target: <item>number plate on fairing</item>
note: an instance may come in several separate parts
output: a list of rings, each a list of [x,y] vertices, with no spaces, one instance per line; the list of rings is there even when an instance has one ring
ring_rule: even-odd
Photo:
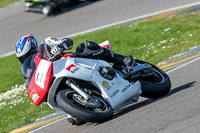
[[[45,60],[41,60],[38,66],[36,73],[35,82],[39,87],[44,88],[45,81],[47,73],[51,64],[51,62]]]

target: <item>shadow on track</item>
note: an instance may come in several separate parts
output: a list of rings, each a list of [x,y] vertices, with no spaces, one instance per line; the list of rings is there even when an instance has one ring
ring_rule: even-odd
[[[188,83],[175,88],[170,91],[168,95],[162,97],[157,99],[146,99],[140,102],[136,103],[134,103],[130,104],[123,108],[115,111],[112,119],[110,120],[113,120],[119,117],[128,113],[137,109],[153,103],[163,99],[170,96],[183,90],[188,89],[193,86],[194,86],[197,81],[193,81],[193,82]],[[79,129],[83,130],[87,128],[98,126],[103,124],[107,122],[102,123],[94,123],[88,122],[82,125],[76,126],[73,127],[76,127],[72,129],[77,130],[81,130]],[[108,122],[110,121],[106,121]]]
[[[175,88],[171,90],[169,94],[160,98],[156,99],[152,100],[154,99],[147,99],[138,103],[134,103],[129,105],[124,108],[120,109],[116,111],[115,111],[114,115],[112,119],[115,119],[125,114],[134,110],[142,107],[153,103],[165,98],[170,96],[181,91],[185,89],[187,89],[193,86],[194,86],[197,81],[193,81],[193,82],[188,83],[181,86]]]

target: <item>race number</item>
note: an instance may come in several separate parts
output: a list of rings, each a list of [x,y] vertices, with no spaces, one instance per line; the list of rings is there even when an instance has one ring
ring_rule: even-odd
[[[52,63],[46,60],[41,60],[36,71],[35,82],[39,87],[44,88],[45,81],[47,73],[51,64]]]

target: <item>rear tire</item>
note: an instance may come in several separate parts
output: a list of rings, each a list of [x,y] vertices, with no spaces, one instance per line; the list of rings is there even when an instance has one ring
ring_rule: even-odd
[[[163,96],[168,94],[171,88],[171,83],[170,79],[166,73],[157,67],[151,64],[150,64],[154,70],[155,72],[156,70],[156,74],[162,78],[160,81],[152,81],[152,78],[156,78],[154,77],[149,77],[149,81],[148,79],[142,79],[138,80],[141,82],[142,89],[141,87],[142,91],[141,97],[142,96],[148,98],[155,99]],[[136,60],[135,59],[136,63],[139,63],[141,64],[148,63],[140,60]]]
[[[42,13],[46,15],[48,15],[52,14],[53,10],[53,7],[51,5],[47,5],[42,9]]]
[[[96,96],[94,98],[100,101],[101,105],[100,107],[96,107],[92,108],[93,107],[87,107],[82,104],[79,104],[82,102],[77,102],[77,100],[75,100],[74,95],[79,96],[80,96],[79,94],[72,90],[66,89],[68,90],[62,90],[58,93],[56,97],[56,101],[58,105],[62,110],[76,118],[86,121],[92,122],[99,123],[106,121],[112,118],[113,114],[113,110],[111,106],[104,100]],[[100,110],[99,112],[97,111]]]

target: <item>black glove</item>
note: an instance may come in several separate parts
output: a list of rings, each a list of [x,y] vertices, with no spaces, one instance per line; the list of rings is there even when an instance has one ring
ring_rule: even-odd
[[[70,50],[73,46],[73,40],[69,38],[64,38],[60,40],[60,44],[58,44],[58,47],[64,50]]]
[[[133,58],[130,54],[129,56],[125,56],[123,60],[124,65],[128,66],[132,66],[131,65],[133,62]]]

